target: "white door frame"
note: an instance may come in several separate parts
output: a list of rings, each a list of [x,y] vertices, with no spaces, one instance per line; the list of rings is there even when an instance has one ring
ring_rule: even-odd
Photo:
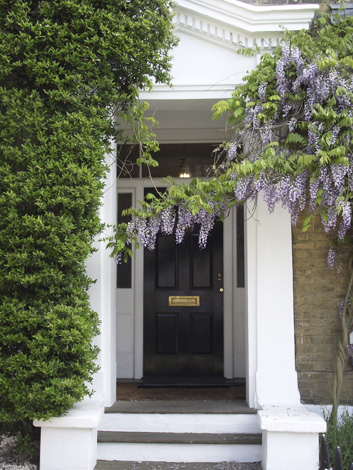
[[[236,239],[235,235],[236,219],[236,214],[234,210],[224,221],[224,253],[223,257],[224,269],[224,373],[225,378],[245,377],[245,289],[236,289]],[[143,375],[143,265],[144,261],[143,248],[134,250],[132,273],[133,280],[130,292],[125,289],[118,289],[117,297],[118,305],[118,317],[119,315],[119,305],[130,304],[130,321],[124,324],[130,325],[131,331],[122,333],[125,339],[127,335],[131,335],[130,345],[131,365],[126,377],[121,376],[122,372],[117,365],[117,377],[140,379]],[[153,186],[149,178],[143,179],[120,179],[117,184],[118,192],[132,192],[134,202],[143,200],[145,188]],[[117,352],[117,362],[119,362],[119,333],[122,337],[121,332],[117,331]],[[155,178],[154,184],[160,187],[165,186],[160,179]],[[118,322],[118,327],[123,324]]]

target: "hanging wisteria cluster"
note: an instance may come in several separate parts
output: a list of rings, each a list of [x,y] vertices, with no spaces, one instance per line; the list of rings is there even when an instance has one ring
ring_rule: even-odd
[[[175,234],[175,242],[178,244],[183,242],[185,235],[187,231],[192,231],[197,227],[199,237],[198,242],[199,248],[202,249],[206,247],[208,237],[213,228],[216,219],[223,216],[227,208],[225,204],[218,204],[216,209],[214,201],[209,201],[209,207],[213,210],[208,210],[201,208],[194,214],[185,203],[166,208],[157,213],[144,214],[141,216],[136,216],[127,224],[126,231],[126,244],[131,246],[134,240],[139,239],[143,247],[152,251],[156,249],[157,234],[170,235]],[[121,257],[117,257],[117,262],[121,262]]]

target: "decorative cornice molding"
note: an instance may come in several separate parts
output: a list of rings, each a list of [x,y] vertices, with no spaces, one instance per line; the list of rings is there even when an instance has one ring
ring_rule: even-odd
[[[176,30],[214,42],[221,43],[226,47],[232,47],[240,42],[246,47],[259,46],[262,51],[272,48],[277,45],[283,29],[296,30],[307,28],[320,5],[302,5],[258,6],[250,5],[234,0],[178,0],[174,22]]]
[[[191,85],[187,84],[183,85],[177,85],[170,87],[160,84],[155,84],[152,91],[144,91],[140,92],[140,99],[143,101],[148,101],[152,99],[158,99],[162,100],[166,99],[171,100],[178,100],[182,99],[189,100],[211,100],[218,101],[221,99],[225,99],[229,98],[234,90],[234,84],[226,84],[218,83],[220,84],[198,85]],[[241,78],[245,73],[239,78],[237,78],[236,83],[241,83]]]
[[[202,17],[195,15],[186,14],[178,10],[174,18],[174,22],[176,33],[183,32],[189,35],[201,38],[210,42],[221,44],[224,47],[233,49],[240,44],[246,47],[253,48],[258,45],[262,51],[273,48],[278,45],[281,33],[277,32],[272,34],[247,34],[242,31],[235,28],[227,27],[227,25],[221,25]]]
[[[260,6],[248,4],[237,0],[177,0],[177,4],[178,8],[183,9],[207,16],[211,19],[224,23],[243,30],[245,32],[253,33],[262,32],[279,32],[282,26],[292,30],[302,29],[308,27],[313,16],[319,8],[319,4],[281,5],[276,5]]]

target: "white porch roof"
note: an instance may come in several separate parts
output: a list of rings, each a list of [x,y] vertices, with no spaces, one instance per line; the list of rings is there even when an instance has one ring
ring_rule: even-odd
[[[212,121],[212,105],[220,100],[229,98],[236,86],[242,83],[242,79],[257,65],[261,55],[246,56],[237,54],[239,43],[254,50],[256,45],[260,47],[261,53],[270,52],[279,42],[283,29],[296,30],[308,27],[319,5],[302,5],[258,6],[250,5],[234,0],[178,0],[174,21],[175,31],[180,40],[173,52],[172,87],[157,84],[151,92],[142,92],[140,96],[141,100],[150,102],[152,112],[161,125],[156,131],[158,140],[162,143],[173,142],[220,142],[227,138],[226,119],[216,121]]]
[[[178,0],[174,21],[176,35],[180,38],[180,42],[173,52],[172,88],[162,85],[156,85],[151,93],[141,93],[141,100],[173,100],[188,99],[195,100],[206,99],[217,100],[229,97],[235,86],[241,83],[243,77],[256,66],[259,59],[257,55],[250,57],[237,54],[239,43],[252,49],[256,45],[260,47],[261,53],[267,52],[277,45],[284,29],[293,30],[307,29],[319,6],[311,4],[268,6],[254,6],[234,0]]]

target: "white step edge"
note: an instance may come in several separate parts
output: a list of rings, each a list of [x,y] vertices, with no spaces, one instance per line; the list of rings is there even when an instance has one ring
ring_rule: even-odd
[[[119,443],[98,443],[97,456],[98,460],[111,461],[133,461],[172,462],[220,462],[225,461],[248,462],[258,462],[262,460],[262,449],[261,445],[251,444],[246,445],[238,444],[240,445],[226,444],[222,445],[212,444],[163,444]]]
[[[118,413],[106,413],[97,430],[102,431],[137,432],[143,432],[206,433],[261,433],[259,425],[257,414],[172,414],[140,414]]]

